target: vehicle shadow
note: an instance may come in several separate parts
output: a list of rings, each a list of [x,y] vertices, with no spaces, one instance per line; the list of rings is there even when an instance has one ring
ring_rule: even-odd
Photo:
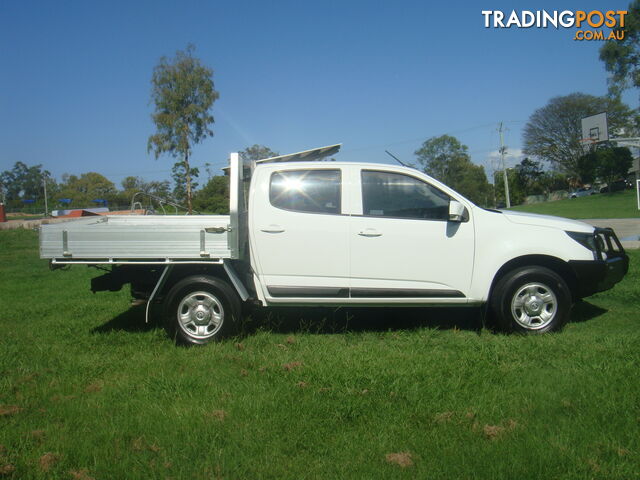
[[[482,312],[481,308],[389,307],[328,308],[324,307],[277,307],[273,308],[255,308],[243,318],[240,327],[240,336],[249,336],[260,330],[267,330],[276,333],[295,333],[306,332],[322,334],[373,331],[410,330],[425,327],[443,329],[456,329],[480,332],[482,328]],[[120,331],[135,333],[147,332],[162,326],[158,320],[162,312],[156,309],[152,312],[150,323],[145,323],[145,306],[133,306],[105,323],[92,329],[91,333],[99,334]]]
[[[588,321],[593,319],[603,314],[608,312],[608,310],[592,304],[584,300],[580,300],[574,304],[571,312],[571,316],[570,323],[579,323]]]
[[[119,331],[123,331],[133,333],[143,333],[161,327],[158,321],[150,319],[149,323],[145,322],[145,305],[135,305],[105,323],[92,329],[90,333],[95,333],[99,334]]]
[[[306,332],[318,334],[332,334],[350,332],[413,330],[421,328],[436,328],[442,330],[457,329],[480,333],[484,325],[484,310],[479,307],[449,307],[445,308],[431,307],[343,307],[339,308],[319,307],[274,307],[270,308],[256,308],[243,318],[240,327],[241,337],[251,336],[261,329],[277,333],[297,333]],[[161,317],[161,311],[154,309],[149,323],[145,323],[145,306],[133,306],[102,325],[94,328],[90,332],[99,334],[120,331],[135,333],[142,333],[162,327],[157,319]],[[579,301],[573,306],[570,323],[582,323],[596,318],[609,311],[585,301]]]
[[[481,308],[393,307],[343,307],[339,308],[299,307],[277,307],[273,308],[258,308],[245,318],[242,327],[242,336],[250,336],[258,330],[267,330],[277,333],[292,333],[307,332],[321,334],[352,332],[410,330],[421,328],[455,329],[480,332],[483,326],[483,317]]]

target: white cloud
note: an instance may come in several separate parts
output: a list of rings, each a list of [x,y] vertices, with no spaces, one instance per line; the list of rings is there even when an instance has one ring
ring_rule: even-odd
[[[494,170],[499,170],[502,168],[500,150],[495,150],[488,153],[485,159],[484,165],[488,173]],[[518,164],[526,156],[520,148],[507,148],[505,159],[506,168],[511,168]]]

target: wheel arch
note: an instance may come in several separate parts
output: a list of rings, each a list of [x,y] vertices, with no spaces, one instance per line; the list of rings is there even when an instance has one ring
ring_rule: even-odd
[[[245,287],[232,266],[226,266],[222,264],[186,264],[174,266],[162,288],[158,293],[158,301],[162,302],[173,286],[185,278],[197,275],[204,275],[220,279],[229,284],[243,301],[247,299],[249,295]],[[231,277],[235,275],[236,279]]]
[[[567,285],[574,301],[579,298],[578,289],[578,282],[575,274],[568,263],[556,257],[545,255],[523,255],[510,260],[500,267],[493,278],[487,298],[490,300],[496,284],[509,272],[521,267],[534,266],[539,266],[547,268],[552,271],[561,276]]]

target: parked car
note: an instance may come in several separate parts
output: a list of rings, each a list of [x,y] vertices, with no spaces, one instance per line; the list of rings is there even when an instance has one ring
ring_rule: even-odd
[[[611,188],[607,185],[600,188],[600,193],[605,193],[625,190],[626,189],[633,188],[633,184],[626,180],[618,180],[611,183]]]
[[[40,234],[40,254],[55,268],[76,264],[94,266],[109,272],[91,280],[92,291],[116,291],[130,283],[132,297],[147,303],[147,315],[162,314],[169,336],[182,344],[203,344],[236,333],[245,307],[298,306],[487,306],[491,316],[505,332],[541,333],[560,329],[568,320],[572,304],[579,299],[612,288],[628,271],[629,259],[614,231],[563,218],[481,208],[444,184],[416,169],[375,163],[319,161],[338,152],[339,144],[318,149],[251,162],[234,153],[230,157],[230,215],[157,215],[89,217],[66,223],[43,225]]]
[[[589,188],[585,187],[582,187],[570,193],[569,196],[571,199],[575,198],[593,195],[599,192],[590,187]]]

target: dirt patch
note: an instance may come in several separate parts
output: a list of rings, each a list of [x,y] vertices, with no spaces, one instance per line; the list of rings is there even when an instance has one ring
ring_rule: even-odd
[[[208,418],[211,418],[220,421],[224,421],[228,414],[225,410],[220,409],[218,410],[214,410],[210,412],[208,412],[204,415]]]
[[[283,369],[286,371],[290,371],[297,368],[302,366],[302,362],[298,361],[294,361],[283,365]]]
[[[90,384],[84,389],[85,393],[94,393],[98,392],[102,390],[103,386],[102,382],[94,382]]]
[[[503,426],[497,425],[485,425],[483,428],[483,433],[486,438],[492,440],[498,437],[504,433],[505,429]]]
[[[286,339],[286,343],[288,344],[292,344],[296,343],[296,339],[292,336],[288,336]]]
[[[412,454],[409,452],[400,452],[398,453],[389,453],[385,455],[385,458],[388,463],[397,465],[402,468],[412,467],[414,463],[412,458]]]
[[[88,469],[82,469],[80,470],[69,470],[69,472],[68,472],[74,480],[95,480],[93,476],[92,478],[88,473]]]
[[[505,433],[513,430],[517,426],[517,422],[510,418],[504,425],[488,425],[488,424],[483,427],[483,433],[485,437],[490,440],[493,440],[501,436]]]
[[[40,469],[44,472],[48,472],[52,467],[59,459],[59,455],[49,452],[48,452],[40,457],[39,462]]]
[[[31,439],[32,438],[38,441],[43,441],[45,437],[45,431],[43,430],[34,430],[30,432]]]
[[[11,464],[3,464],[5,465],[0,465],[0,476],[7,476],[12,475],[15,471],[15,466]]]
[[[7,416],[16,414],[23,410],[24,409],[16,405],[0,405],[0,416]]]
[[[435,415],[434,420],[438,423],[445,423],[449,422],[452,418],[455,412],[451,411],[449,411],[445,412],[439,413]]]
[[[236,343],[235,346],[239,351],[243,351],[245,348],[245,346],[241,343]]]

